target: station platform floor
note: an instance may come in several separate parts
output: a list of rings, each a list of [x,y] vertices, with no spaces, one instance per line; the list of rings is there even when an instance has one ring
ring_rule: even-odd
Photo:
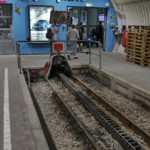
[[[14,55],[0,55],[0,150],[48,150],[48,146],[44,137],[41,127],[40,123],[37,116],[31,99],[30,98],[27,88],[23,80],[23,76],[19,74],[17,66],[17,57]],[[150,92],[150,66],[143,67],[132,63],[125,60],[125,56],[119,54],[102,52],[102,70],[115,76],[126,80],[130,83],[132,83]],[[49,60],[49,55],[21,55],[22,65],[23,68],[34,67],[44,67],[45,62]],[[72,59],[68,61],[70,65],[74,65],[89,64],[89,55],[81,53],[82,54],[78,54],[78,59]],[[92,55],[92,65],[99,67],[99,57],[95,55]],[[95,53],[98,53],[98,50],[95,50]]]

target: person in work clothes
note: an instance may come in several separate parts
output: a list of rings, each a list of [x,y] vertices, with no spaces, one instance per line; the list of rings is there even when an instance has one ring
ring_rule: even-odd
[[[73,23],[72,25],[72,29],[70,29],[67,33],[67,39],[70,40],[79,40],[79,34],[77,29],[75,29],[75,25]],[[71,51],[71,55],[75,56],[74,57],[74,59],[78,59],[78,56],[77,58],[76,53],[77,47],[76,49],[77,41],[70,41]],[[69,60],[70,59],[70,55],[68,55]]]

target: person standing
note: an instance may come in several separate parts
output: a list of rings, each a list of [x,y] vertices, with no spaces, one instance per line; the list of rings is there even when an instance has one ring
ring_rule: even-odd
[[[56,38],[56,33],[60,31],[59,30],[55,30],[56,23],[53,23],[51,27],[51,32],[53,36],[52,36],[51,40],[54,40],[55,42]]]
[[[99,41],[100,39],[100,41],[103,46],[103,35],[104,37],[103,33],[103,29],[102,22],[99,22],[99,24],[96,29],[97,34],[96,35],[96,40]],[[98,43],[97,46],[98,48]]]
[[[85,34],[84,28],[82,22],[80,22],[80,23],[77,29],[78,29],[79,34],[80,38],[80,40],[83,40],[83,34]],[[77,46],[77,51],[82,51],[83,43],[83,41],[80,42],[79,40]]]
[[[92,41],[93,41],[92,33],[89,33],[89,36],[86,38],[87,42],[87,55],[89,53],[90,43],[90,42],[91,42],[91,47],[92,46],[92,42],[91,41]]]
[[[51,53],[52,51],[53,45],[52,47],[53,42],[51,41],[56,41],[56,33],[60,31],[59,30],[55,30],[56,23],[53,23],[50,28],[50,32],[49,29],[46,31],[48,32],[46,33],[51,32],[52,37],[47,39],[51,40],[50,41],[50,45]]]
[[[79,34],[77,29],[75,29],[75,25],[73,24],[72,24],[72,29],[70,29],[67,33],[67,39],[70,40],[79,40]],[[78,59],[78,57],[76,55],[76,51],[77,47],[76,49],[77,41],[70,41],[71,51],[71,55],[74,55],[74,59]],[[70,55],[68,55],[69,60],[70,59]]]

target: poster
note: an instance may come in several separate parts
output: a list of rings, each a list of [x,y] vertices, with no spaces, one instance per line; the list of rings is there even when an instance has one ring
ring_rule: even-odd
[[[47,29],[51,27],[51,24],[49,22],[50,18],[50,14],[53,9],[53,7],[41,6],[30,6],[29,8],[29,12],[30,28],[30,37],[31,41],[47,41],[48,39],[46,37]]]
[[[8,1],[6,0],[0,0],[0,3],[6,3]]]

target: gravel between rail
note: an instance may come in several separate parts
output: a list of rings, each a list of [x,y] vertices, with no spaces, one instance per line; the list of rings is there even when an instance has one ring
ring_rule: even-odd
[[[117,94],[101,83],[94,77],[88,74],[84,75],[77,75],[78,78],[85,83],[86,83],[87,86],[93,89],[102,96],[108,100],[108,102],[132,120],[141,128],[147,132],[150,133],[150,111],[144,108],[140,105],[133,101],[127,98],[126,98],[119,94]],[[145,144],[143,140],[140,136],[136,135],[132,130],[129,130],[125,127],[122,124],[119,120],[115,120],[126,130],[128,130],[128,132],[130,135],[142,145],[145,146]],[[145,149],[148,149],[146,146]],[[99,103],[96,104],[100,105]],[[111,115],[110,112],[109,115]]]
[[[92,149],[91,147],[76,125],[73,121],[63,109],[61,105],[58,102],[53,96],[49,86],[48,85],[45,81],[41,80],[37,81],[39,82],[33,83],[32,84],[32,88],[33,92],[42,111],[43,115],[51,133],[57,148],[60,150],[71,150],[69,149],[76,150],[85,150]],[[82,120],[87,127],[91,132],[91,134],[95,134],[95,138],[100,146],[101,144],[103,148],[107,150],[107,149],[114,150],[112,149],[119,150],[123,149],[110,134],[108,134],[106,130],[100,126],[94,118],[93,116],[87,115],[87,117],[82,117],[81,112],[84,114],[88,114],[82,105],[78,105],[78,107],[74,107],[72,104],[72,109],[74,110],[76,114],[82,118]],[[57,88],[57,89],[61,95],[65,100],[65,101],[73,104],[75,101],[75,97],[71,95],[72,96],[69,96],[70,92],[64,87],[63,87],[61,82],[57,80],[53,79],[49,81]]]

